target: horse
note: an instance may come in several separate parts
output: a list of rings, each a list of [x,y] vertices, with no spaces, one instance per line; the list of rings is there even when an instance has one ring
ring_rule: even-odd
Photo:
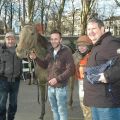
[[[16,51],[17,55],[21,58],[24,58],[28,56],[26,55],[28,55],[30,51],[35,51],[35,53],[36,53],[38,57],[43,58],[44,58],[47,53],[48,50],[51,46],[47,39],[44,37],[39,33],[38,34],[34,25],[25,25],[22,29],[19,36],[19,41],[17,45]],[[45,96],[46,91],[45,87],[47,80],[47,74],[46,70],[42,68],[36,63],[35,66],[35,75],[39,84],[41,92],[41,101],[42,105],[41,108],[41,112],[40,119],[42,120],[44,116],[45,112],[45,98],[46,94]],[[68,100],[69,98],[68,104],[70,107],[70,108],[72,107],[73,99],[74,82],[74,80],[70,78],[69,83],[70,89],[69,87],[70,92],[69,90],[69,96]],[[70,43],[66,45],[71,48],[71,49],[74,54],[75,49],[75,45],[70,40]]]
[[[19,36],[19,40],[16,48],[16,53],[18,57],[23,58],[27,58],[27,57],[31,51],[34,51],[38,57],[43,58],[44,58],[47,53],[49,44],[48,40],[43,36],[39,33],[37,31],[35,27],[35,25],[25,25],[22,29]],[[44,119],[45,111],[46,94],[47,93],[46,91],[47,75],[47,71],[41,67],[34,61],[33,60],[35,72],[35,77],[37,80],[38,85],[40,89],[41,99],[41,108],[40,119],[42,120]]]

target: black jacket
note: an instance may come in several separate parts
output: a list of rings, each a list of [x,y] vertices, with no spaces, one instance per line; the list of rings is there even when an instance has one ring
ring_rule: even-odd
[[[22,68],[22,60],[19,58],[17,56],[15,51],[16,47],[13,47],[7,48],[5,44],[0,44],[0,78],[2,78],[3,80],[4,77],[11,80],[12,79],[18,78],[21,74]]]
[[[90,67],[91,67],[103,64],[110,59],[114,57],[116,57],[118,58],[115,64],[109,69],[108,69],[104,72],[105,78],[106,78],[108,82],[107,84],[101,83],[96,84],[92,84],[85,79],[84,82],[84,93],[85,91],[84,100],[84,104],[88,106],[97,107],[120,107],[120,58],[119,60],[120,55],[118,53],[117,55],[117,50],[120,49],[120,39],[113,37],[109,31],[102,36],[101,37],[98,41],[94,46],[91,52],[90,58],[89,58],[87,66]]]

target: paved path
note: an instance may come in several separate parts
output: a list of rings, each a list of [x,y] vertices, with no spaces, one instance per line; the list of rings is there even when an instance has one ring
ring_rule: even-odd
[[[19,93],[18,100],[18,110],[16,115],[15,120],[39,120],[40,112],[40,106],[37,102],[37,86],[35,85],[27,85],[27,80],[25,83],[22,79],[21,82],[20,89]],[[77,90],[78,88],[76,84],[75,86],[74,97],[73,110],[69,109],[69,120],[83,120],[80,107],[79,104],[78,94]],[[49,103],[47,100],[46,107],[46,114],[44,118],[44,120],[53,120],[52,117],[52,112],[51,112]]]

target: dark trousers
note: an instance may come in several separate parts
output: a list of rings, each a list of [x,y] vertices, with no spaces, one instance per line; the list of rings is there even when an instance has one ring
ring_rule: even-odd
[[[6,80],[4,80],[0,79],[0,120],[6,120],[6,111],[8,111],[7,114],[7,120],[14,120],[15,114],[17,110],[17,100],[18,92],[19,88],[20,80],[15,80],[15,82],[9,82]],[[8,110],[6,110],[7,99],[9,98],[9,101]]]

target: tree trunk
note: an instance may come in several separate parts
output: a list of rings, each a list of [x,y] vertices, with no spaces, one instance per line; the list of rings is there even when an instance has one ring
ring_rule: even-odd
[[[117,1],[119,0],[114,0],[119,7],[120,7],[120,2]]]
[[[87,34],[86,33],[87,21],[91,13],[93,5],[94,5],[95,1],[96,0],[81,0],[82,8],[81,12],[80,23],[81,35]]]
[[[58,11],[57,26],[57,30],[58,28],[60,32],[61,30],[61,22],[63,10],[64,10],[65,0],[62,0],[60,7]]]
[[[25,11],[26,13],[25,4],[25,0],[23,0],[23,21],[25,24]]]

